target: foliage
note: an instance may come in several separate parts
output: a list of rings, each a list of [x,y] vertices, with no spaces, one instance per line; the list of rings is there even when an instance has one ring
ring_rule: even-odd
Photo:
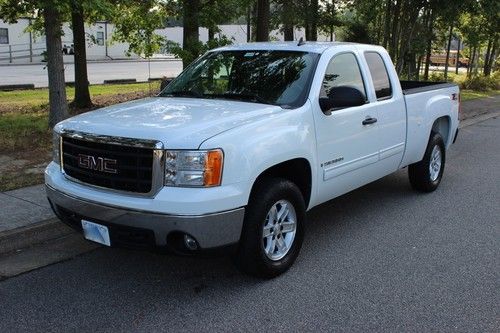
[[[198,54],[203,54],[209,50],[227,45],[233,44],[234,39],[229,39],[226,35],[219,34],[219,36],[213,38],[205,43],[199,41],[197,46],[198,50]],[[183,60],[183,62],[190,63],[196,59],[190,52],[182,48],[180,44],[172,41],[168,39],[164,45],[165,50],[173,54],[177,57]]]
[[[491,76],[475,75],[467,78],[461,85],[461,89],[467,89],[477,91],[500,90],[500,84],[499,75],[497,74]]]
[[[113,16],[113,22],[116,26],[113,36],[113,40],[121,42],[125,42],[129,43],[128,54],[133,53],[147,57],[151,57],[153,54],[158,52],[164,42],[164,38],[156,33],[155,30],[163,27],[165,18],[167,14],[159,1],[151,0],[146,1],[123,1],[117,4],[115,13]]]

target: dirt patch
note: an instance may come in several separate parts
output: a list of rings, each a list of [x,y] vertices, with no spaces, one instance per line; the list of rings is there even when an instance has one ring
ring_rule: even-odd
[[[24,152],[17,152],[6,155],[0,155],[0,192],[6,191],[18,188],[43,183],[44,170],[51,159],[51,153],[43,149],[39,149],[37,150],[33,150],[28,153]]]

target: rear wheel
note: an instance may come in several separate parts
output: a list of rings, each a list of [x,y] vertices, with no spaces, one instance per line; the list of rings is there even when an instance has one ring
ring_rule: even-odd
[[[305,205],[301,192],[295,184],[285,179],[267,179],[258,183],[252,193],[245,215],[245,220],[238,250],[235,260],[237,267],[244,272],[258,277],[271,278],[284,273],[294,262],[299,253],[303,239],[304,231],[303,226],[305,218]]]
[[[411,185],[415,190],[423,192],[433,192],[439,185],[443,175],[445,163],[445,148],[443,140],[440,134],[432,131],[430,138],[423,160],[409,166],[409,178]]]

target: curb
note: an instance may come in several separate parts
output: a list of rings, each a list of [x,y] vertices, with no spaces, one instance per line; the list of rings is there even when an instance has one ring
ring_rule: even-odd
[[[477,123],[485,121],[489,119],[494,118],[500,116],[500,112],[493,112],[489,113],[490,112],[483,114],[470,118],[460,121],[459,129],[476,124]]]
[[[53,218],[38,222],[29,226],[17,228],[0,233],[0,254],[3,254],[25,248],[50,240],[62,237],[76,232],[72,229],[64,224],[58,218]]]

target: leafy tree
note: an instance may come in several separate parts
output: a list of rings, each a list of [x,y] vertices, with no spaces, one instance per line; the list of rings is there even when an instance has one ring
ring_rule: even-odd
[[[170,8],[174,8],[175,16],[182,18],[183,26],[183,43],[182,48],[178,45],[170,41],[165,44],[170,51],[182,59],[184,68],[188,65],[200,55],[210,48],[226,45],[232,42],[225,36],[215,36],[218,31],[218,25],[232,20],[243,14],[246,9],[246,1],[242,0],[183,0],[181,1],[170,1]],[[209,31],[209,41],[204,45],[199,39],[199,30],[200,26],[207,27]]]
[[[319,15],[319,30],[326,33],[330,36],[330,41],[333,41],[334,37],[335,28],[340,24],[337,12],[335,5],[335,0],[326,1],[323,6],[320,10]]]
[[[111,19],[115,26],[113,37],[113,41],[124,42],[129,44],[128,54],[134,53],[148,57],[159,51],[164,42],[164,38],[155,32],[158,29],[164,27],[164,20],[170,13],[170,8],[163,2],[156,0],[135,1],[133,0],[123,0],[116,3]]]

